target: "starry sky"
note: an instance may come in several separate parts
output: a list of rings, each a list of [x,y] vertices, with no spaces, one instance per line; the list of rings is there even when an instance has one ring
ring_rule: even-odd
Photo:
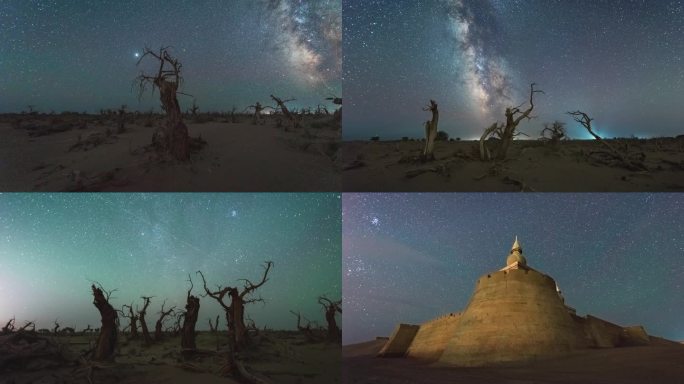
[[[544,123],[556,120],[567,122],[570,136],[579,140],[591,137],[564,112],[580,109],[595,118],[594,127],[604,137],[636,137],[670,136],[684,133],[681,122],[684,118],[681,103],[684,91],[684,0],[437,0],[343,0],[343,33],[345,110],[344,139],[365,139],[377,135],[384,139],[424,136],[423,124],[431,115],[421,110],[433,97],[440,106],[440,130],[464,139],[479,138],[483,130],[496,121],[505,121],[504,109],[528,101],[530,83],[535,82],[546,94],[536,94],[535,120],[522,123],[519,129],[534,138],[538,137]]]
[[[168,299],[166,308],[185,305],[188,272],[193,278],[195,295],[201,292],[201,280],[194,271],[202,270],[211,289],[218,284],[235,286],[242,277],[257,282],[263,275],[262,262],[269,260],[274,262],[268,281],[258,291],[266,302],[248,305],[247,312],[260,328],[265,325],[272,329],[296,329],[296,319],[288,310],[298,310],[309,319],[325,326],[324,314],[316,298],[323,294],[338,300],[341,294],[341,196],[337,194],[110,194],[28,194],[0,194],[0,321],[4,323],[14,315],[19,325],[31,319],[37,322],[37,328],[52,328],[53,319],[58,318],[61,325],[84,329],[89,323],[94,328],[99,326],[99,314],[93,305],[89,280],[97,280],[107,289],[118,289],[109,301],[117,308],[132,301],[141,305],[140,295],[154,296],[148,310],[148,326],[153,327],[163,299]],[[225,318],[219,304],[210,298],[202,298],[197,329],[208,329],[207,319],[221,313],[220,324],[225,328]]]
[[[397,322],[419,324],[440,315],[465,309],[479,276],[503,268],[516,234],[520,240],[528,265],[554,278],[562,291],[567,304],[577,309],[578,315],[590,314],[621,325],[643,325],[649,334],[684,341],[684,299],[681,294],[684,288],[684,196],[677,194],[417,194],[343,194],[343,248],[344,344],[350,344],[370,340],[378,336],[389,336]]]
[[[341,0],[196,0],[123,0],[115,1],[82,0],[2,0],[0,9],[0,113],[27,110],[27,105],[34,105],[39,112],[62,111],[93,112],[126,104],[133,110],[160,110],[158,94],[145,96],[140,103],[131,83],[141,70],[155,68],[152,61],[135,66],[146,45],[154,49],[172,45],[171,53],[183,64],[185,80],[183,91],[194,96],[201,111],[229,111],[233,105],[241,110],[257,101],[270,106],[270,93],[283,98],[296,98],[291,107],[316,107],[318,103],[334,107],[323,98],[341,95]],[[192,98],[181,96],[179,100],[184,111],[192,104]]]

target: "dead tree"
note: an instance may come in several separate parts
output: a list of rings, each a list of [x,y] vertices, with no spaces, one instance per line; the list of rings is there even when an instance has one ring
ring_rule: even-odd
[[[127,105],[122,105],[120,109],[118,111],[119,116],[118,117],[118,124],[117,133],[120,134],[125,132],[125,117]]]
[[[246,317],[246,328],[248,333],[248,335],[250,331],[255,336],[259,334],[259,330],[255,323],[255,322],[248,314]]]
[[[530,106],[524,111],[520,109],[524,104],[514,108],[510,107],[506,108],[505,114],[506,120],[505,125],[500,126],[496,123],[488,128],[482,136],[480,140],[480,152],[481,160],[488,160],[492,157],[488,155],[489,150],[485,148],[485,141],[490,137],[496,135],[501,141],[495,156],[496,160],[503,160],[506,158],[509,146],[513,139],[522,133],[516,131],[518,126],[523,119],[531,119],[535,117],[530,115],[534,108],[534,93],[545,93],[541,90],[535,90],[535,82],[530,85],[530,95],[529,102]]]
[[[54,323],[55,327],[54,325],[52,332],[53,334],[57,334],[60,327],[60,324],[58,323],[58,319],[55,319]]]
[[[614,164],[623,167],[632,171],[646,171],[648,170],[644,164],[643,161],[645,157],[643,153],[635,154],[631,154],[627,151],[624,153],[620,151],[603,139],[593,131],[591,123],[594,120],[585,113],[578,110],[573,112],[568,112],[569,115],[572,116],[575,121],[579,123],[598,141],[606,148],[606,151],[599,151],[593,152],[589,155],[602,157],[601,162],[611,165]]]
[[[565,127],[565,123],[556,121],[550,124],[548,123],[544,123],[544,127],[540,134],[540,140],[548,142],[555,146],[559,141],[567,139],[567,135]]]
[[[425,122],[425,129],[426,141],[424,150],[421,159],[424,161],[431,161],[435,159],[434,154],[434,145],[438,130],[439,113],[438,108],[438,104],[434,100],[430,100],[430,104],[422,109],[425,111],[430,111],[432,114],[432,119]]]
[[[5,335],[11,333],[15,330],[15,321],[16,323],[15,317],[12,317],[6,324],[2,329],[0,332],[0,334]]]
[[[144,59],[149,56],[158,61],[159,67],[157,73],[153,75],[148,75],[143,72],[136,78],[139,89],[140,98],[148,86],[152,85],[152,93],[157,87],[159,90],[162,107],[166,114],[167,120],[165,125],[153,135],[153,145],[163,152],[170,154],[173,158],[183,161],[188,160],[190,155],[190,140],[187,127],[182,120],[182,115],[177,97],[183,82],[183,78],[181,74],[182,64],[168,52],[168,47],[162,47],[157,53],[146,47],[143,54],[139,59],[138,64]]]
[[[328,115],[330,114],[329,111],[326,106],[319,104],[318,103],[316,111],[316,115],[320,116],[321,115]]]
[[[35,332],[35,322],[33,321],[25,321],[25,324],[16,331],[19,332],[31,332],[29,333]]]
[[[245,282],[241,291],[238,287],[224,287],[218,286],[217,290],[212,292],[207,286],[203,275],[201,271],[196,271],[202,278],[204,285],[205,295],[214,298],[222,307],[226,313],[226,317],[229,334],[229,338],[233,340],[235,348],[239,350],[247,344],[247,328],[244,319],[244,305],[256,302],[263,302],[263,298],[249,298],[251,294],[268,280],[268,274],[274,262],[269,261],[264,264],[264,272],[261,281],[255,284],[245,278],[240,280]],[[226,304],[224,300],[227,293],[230,300],[230,304]]]
[[[217,332],[218,332],[218,326],[220,315],[217,315],[214,323],[213,324],[211,318],[208,319],[209,326],[212,333]]]
[[[503,124],[495,123],[488,127],[484,132],[480,139],[479,143],[480,153],[480,157],[482,161],[491,160],[492,156],[490,150],[486,147],[485,142],[489,137],[493,137],[495,134],[497,137],[501,137],[504,128]]]
[[[144,300],[143,309],[138,311],[139,320],[142,332],[144,344],[148,346],[152,344],[152,339],[149,333],[145,318],[147,308],[149,307],[151,297],[146,297],[142,296],[141,298]]]
[[[190,276],[188,274],[188,279],[190,283],[190,287],[187,293],[185,311],[182,329],[181,347],[185,350],[196,350],[196,346],[195,337],[196,337],[195,328],[198,318],[200,303],[199,297],[191,296],[191,292],[193,288],[193,284]]]
[[[258,101],[254,104],[256,105],[251,105],[245,108],[246,109],[242,112],[245,112],[251,109],[254,109],[253,118],[253,125],[255,125],[258,123],[262,113],[265,109],[270,108],[275,110],[276,109],[270,106],[262,106]]]
[[[297,328],[305,337],[308,342],[314,342],[318,341],[311,328],[311,323],[307,318],[306,326],[302,325],[301,319],[302,317],[299,311],[297,312],[290,310],[290,312],[297,317]]]
[[[291,99],[283,100],[273,95],[269,95],[276,103],[285,117],[292,123],[293,129],[297,129],[299,126],[299,122],[300,118],[294,113],[289,110],[285,104],[285,103],[297,100],[293,98]]]
[[[121,312],[124,317],[128,318],[130,322],[129,326],[131,335],[131,339],[135,339],[138,338],[138,334],[137,325],[138,317],[134,311],[132,305],[123,305]],[[126,314],[126,309],[128,309],[128,314]]]
[[[93,293],[94,299],[93,303],[100,313],[101,319],[101,324],[99,336],[91,358],[96,361],[102,361],[113,360],[115,352],[117,340],[117,327],[116,323],[118,319],[116,311],[109,302],[110,295],[114,291],[104,291],[100,285],[91,284],[91,288]]]
[[[335,111],[333,116],[335,121],[341,121],[342,117],[342,103],[343,99],[339,97],[334,96],[326,98],[326,100],[332,101],[332,103],[336,105],[340,105],[340,108]]]
[[[247,372],[243,365],[236,358],[236,353],[244,347],[248,341],[248,337],[247,328],[244,321],[244,308],[245,304],[261,301],[263,303],[263,298],[249,298],[250,294],[263,285],[268,279],[268,274],[274,262],[269,261],[264,264],[264,273],[260,282],[255,284],[246,279],[240,279],[245,282],[242,291],[237,287],[224,287],[218,286],[216,291],[209,290],[205,279],[201,271],[197,271],[203,281],[205,295],[214,298],[221,306],[225,312],[228,331],[228,340],[229,347],[228,360],[223,370],[223,374],[229,374],[239,378],[243,378],[252,382],[258,382],[257,378]],[[228,305],[225,301],[227,294],[231,302]]]
[[[185,316],[185,312],[178,312],[176,316],[173,327],[173,337],[177,336],[181,333],[182,329],[182,324],[184,321]]]
[[[336,317],[335,319],[337,313],[342,313],[342,309],[341,304],[343,300],[333,301],[324,296],[320,296],[318,299],[319,304],[321,304],[325,312],[325,316],[328,326],[327,336],[327,340],[331,342],[341,342],[341,329],[337,326]]]
[[[196,101],[193,97],[193,103],[190,109],[188,109],[188,111],[194,119],[195,117],[196,119],[197,113],[199,111],[199,107],[196,105]]]
[[[174,306],[169,309],[165,312],[164,308],[166,300],[162,303],[161,310],[157,313],[161,314],[155,325],[155,329],[154,340],[159,342],[162,338],[162,334],[163,330],[162,330],[164,319],[169,315],[174,312],[176,307]]]

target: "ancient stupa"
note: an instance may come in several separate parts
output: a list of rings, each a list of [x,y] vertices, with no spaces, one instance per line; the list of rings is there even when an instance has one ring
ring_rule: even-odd
[[[483,366],[522,362],[560,356],[576,350],[589,348],[649,344],[650,338],[642,326],[623,327],[592,316],[580,317],[573,308],[567,306],[554,279],[528,266],[517,236],[503,268],[480,277],[476,284],[475,291],[465,310],[459,313],[450,313],[419,325],[399,324],[378,355],[382,357],[406,357],[435,362],[441,365],[466,366]]]

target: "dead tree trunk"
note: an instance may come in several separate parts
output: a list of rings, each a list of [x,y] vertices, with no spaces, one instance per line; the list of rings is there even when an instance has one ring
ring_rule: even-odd
[[[144,301],[143,309],[138,311],[139,320],[141,327],[143,338],[144,343],[147,347],[152,344],[152,339],[149,333],[145,318],[147,308],[149,307],[151,297],[141,297]]]
[[[335,319],[337,313],[342,313],[341,300],[337,301],[333,301],[324,296],[318,297],[318,302],[322,305],[325,312],[326,321],[328,325],[327,340],[331,342],[341,342],[341,331],[336,322],[336,317]]]
[[[335,111],[333,115],[335,121],[340,122],[341,122],[342,118],[342,109],[343,99],[339,97],[333,96],[334,97],[329,97],[325,99],[331,101],[336,105],[340,105],[340,108]]]
[[[261,118],[262,111],[263,111],[268,108],[274,109],[273,107],[267,106],[263,106],[259,103],[261,102],[256,102],[255,105],[251,105],[246,108],[243,112],[245,112],[249,110],[250,109],[254,109],[252,124],[255,125],[259,123]],[[231,111],[231,115],[234,116],[234,108],[232,113]]]
[[[117,317],[117,313],[108,301],[111,292],[104,293],[101,287],[96,287],[94,284],[91,286],[94,298],[93,303],[100,313],[101,317],[101,323],[100,332],[96,346],[93,352],[92,359],[96,361],[102,361],[113,360],[117,341],[117,328],[116,323]]]
[[[190,153],[190,140],[187,127],[182,120],[182,115],[177,96],[183,80],[181,73],[182,64],[168,53],[168,47],[162,47],[157,54],[147,47],[138,61],[138,65],[147,55],[154,57],[159,63],[159,70],[154,76],[149,76],[142,73],[136,78],[140,89],[140,97],[144,92],[147,85],[151,84],[154,89],[159,88],[161,104],[167,118],[166,124],[153,136],[153,145],[162,151],[167,153],[178,160],[184,161],[189,159]]]
[[[57,319],[54,322],[55,327],[54,325],[52,332],[52,333],[56,335],[58,333],[60,326]]]
[[[422,156],[422,161],[431,161],[435,159],[434,154],[434,145],[438,130],[439,113],[438,108],[438,104],[434,100],[430,100],[430,105],[422,109],[425,111],[430,111],[432,114],[432,120],[425,122],[425,127],[426,141],[424,150]]]
[[[291,313],[297,317],[297,328],[305,337],[308,343],[309,342],[313,342],[317,341],[317,340],[311,328],[311,322],[307,320],[307,323],[305,327],[301,323],[301,316],[300,312],[295,312],[291,310],[290,311]]]
[[[193,287],[192,281],[189,275],[189,279],[191,286],[187,293],[184,318],[182,330],[181,347],[184,349],[196,350],[195,335],[195,327],[198,319],[198,315],[200,307],[200,299],[190,294]]]
[[[16,331],[19,332],[35,332],[35,323],[32,321],[26,321],[24,325]]]
[[[162,338],[162,330],[163,324],[165,317],[174,312],[175,308],[175,306],[166,311],[164,311],[165,301],[167,300],[164,300],[160,312],[159,311],[160,316],[155,325],[155,329],[154,340],[159,342]]]
[[[130,323],[129,327],[131,335],[131,339],[135,339],[139,337],[138,333],[137,326],[138,317],[133,310],[132,306],[132,302],[131,305],[124,305],[122,306],[122,310],[123,316],[129,319]],[[127,307],[128,309],[128,315],[125,314],[125,311]]]
[[[121,134],[125,132],[125,117],[127,105],[122,105],[120,109],[118,111],[119,116],[118,117],[118,123],[117,134]]]
[[[623,167],[632,171],[647,171],[648,169],[641,160],[630,158],[629,153],[623,153],[612,146],[593,131],[591,123],[594,120],[585,113],[578,110],[579,111],[569,112],[567,113],[572,116],[575,121],[580,123],[589,133],[607,149],[606,154],[611,157],[617,162],[619,166]]]
[[[501,145],[498,150],[497,157],[498,160],[505,160],[509,146],[516,134],[516,130],[519,124],[523,119],[527,118],[528,120],[534,118],[530,115],[534,108],[534,104],[533,97],[535,93],[544,93],[543,91],[534,89],[536,84],[532,82],[530,89],[529,107],[526,111],[521,111],[520,108],[522,105],[515,108],[507,108],[505,113],[506,119],[506,123],[501,136]]]
[[[492,135],[497,132],[501,132],[503,128],[503,125],[498,125],[498,123],[494,123],[488,128],[484,132],[479,141],[480,157],[482,161],[486,161],[491,160],[492,157],[489,148],[486,147],[486,140]]]
[[[218,286],[216,291],[212,291],[208,289],[206,281],[201,271],[196,271],[202,278],[205,291],[205,295],[213,298],[218,302],[225,311],[229,340],[229,354],[225,372],[239,377],[242,376],[240,363],[235,359],[235,353],[240,350],[247,344],[248,340],[247,328],[244,322],[244,305],[250,303],[262,301],[263,303],[263,298],[249,298],[249,295],[264,284],[268,279],[268,274],[274,262],[267,261],[264,265],[264,273],[260,282],[256,284],[247,279],[243,279],[245,283],[241,292],[237,287],[225,287]],[[224,300],[227,294],[230,299],[230,304],[226,304]]]
[[[5,335],[11,333],[15,330],[15,317],[14,317],[10,319],[2,329],[0,332],[0,334]]]
[[[273,95],[269,95],[276,103],[279,107],[284,116],[292,123],[294,129],[299,128],[299,117],[295,114],[290,111],[285,104],[285,103],[290,101],[294,101],[294,99],[283,100]]]
[[[199,111],[199,107],[196,105],[196,101],[197,100],[193,99],[193,103],[191,107],[188,111],[194,119],[195,118],[197,117],[197,112]]]
[[[211,333],[212,332],[218,332],[218,326],[220,315],[217,315],[214,323],[213,324],[211,319],[208,319],[208,321]]]

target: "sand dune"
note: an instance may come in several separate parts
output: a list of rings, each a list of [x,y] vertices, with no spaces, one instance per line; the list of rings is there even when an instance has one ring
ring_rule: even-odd
[[[593,383],[599,384],[618,383],[636,383],[655,382],[670,383],[681,382],[684,375],[684,346],[655,339],[649,346],[587,350],[565,358],[542,361],[522,366],[486,368],[449,368],[437,367],[411,359],[376,358],[375,356],[385,342],[378,340],[343,347],[343,383],[393,384],[426,383],[444,384],[451,383]]]
[[[207,352],[184,360],[180,352],[180,337],[167,336],[163,341],[147,347],[143,347],[140,340],[129,340],[121,334],[115,363],[94,363],[92,370],[93,383],[124,383],[128,384],[145,383],[238,383],[233,379],[219,376],[226,359],[221,352],[228,338],[223,331],[218,337],[218,354],[216,335],[208,332],[199,332],[197,339],[198,350]],[[324,384],[340,382],[340,345],[324,343],[306,343],[300,332],[282,331],[268,331],[255,338],[254,343],[248,350],[241,353],[241,358],[252,374],[275,383],[294,384]],[[78,360],[78,356],[93,346],[96,335],[86,336],[46,336],[50,341],[55,343],[60,351],[59,359],[52,353],[10,363],[6,354],[0,352],[0,383],[26,384],[31,383],[49,383],[86,382],[90,366]],[[7,351],[6,345],[1,343],[3,351]],[[19,344],[8,348],[22,348]]]
[[[96,116],[77,115],[63,118],[46,116],[22,117],[21,128],[16,127],[17,116],[4,116],[0,121],[0,135],[4,136],[0,148],[0,188],[4,191],[52,191],[75,190],[138,191],[334,191],[340,190],[339,169],[336,163],[340,129],[328,116],[317,117],[308,116],[302,121],[303,128],[285,130],[277,125],[276,117],[268,117],[265,124],[253,125],[248,117],[242,117],[241,123],[233,123],[224,117],[201,123],[186,120],[191,137],[201,136],[208,144],[187,163],[159,162],[153,152],[145,151],[145,146],[150,144],[154,128],[141,117],[127,122],[125,132],[118,134],[115,122]],[[153,124],[160,124],[161,117],[156,117]],[[46,127],[54,127],[54,132],[47,131]],[[32,126],[40,128],[31,131]]]

